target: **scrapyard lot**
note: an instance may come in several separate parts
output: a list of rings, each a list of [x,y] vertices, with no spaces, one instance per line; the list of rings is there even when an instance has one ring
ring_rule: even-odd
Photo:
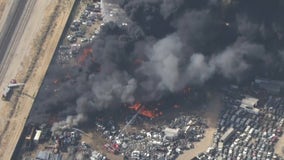
[[[73,128],[67,128],[54,132],[52,138],[40,148],[50,148],[50,154],[55,151],[59,151],[68,157],[80,157],[84,156],[91,159],[121,159],[125,158],[134,159],[157,159],[162,158],[173,159],[177,159],[179,155],[192,150],[198,159],[282,159],[278,149],[275,149],[278,139],[283,138],[282,134],[283,130],[283,104],[284,98],[270,96],[264,90],[252,88],[246,89],[238,89],[230,87],[222,89],[224,93],[223,100],[225,105],[220,115],[217,132],[214,135],[211,146],[205,151],[201,153],[194,152],[195,148],[195,144],[199,144],[199,141],[203,139],[208,126],[206,120],[197,114],[188,114],[189,110],[183,110],[175,109],[162,116],[152,120],[139,115],[135,112],[130,112],[123,109],[117,117],[113,117],[113,112],[105,113],[95,120],[86,132]],[[249,103],[249,101],[241,101],[249,96],[250,100],[253,104],[256,96],[258,101],[256,108],[260,111],[255,113],[239,107],[241,103]],[[233,127],[233,133],[224,140],[224,134]]]
[[[57,63],[61,65],[73,63],[77,64],[81,64],[83,63],[83,59],[80,60],[79,55],[79,53],[82,49],[83,48],[91,43],[95,40],[95,36],[99,33],[101,25],[102,25],[102,18],[101,11],[100,7],[101,7],[99,2],[92,3],[88,1],[81,1],[77,7],[73,12],[75,14],[73,19],[75,19],[70,22],[70,25],[64,36],[64,38],[61,44],[60,44],[56,54],[55,63]],[[76,60],[78,61],[74,62],[74,59]]]
[[[169,114],[165,114],[157,119],[150,120],[133,112],[126,111],[120,114],[118,120],[110,115],[118,112],[111,112],[94,121],[86,127],[82,126],[78,128],[64,128],[51,132],[51,126],[43,123],[31,125],[27,130],[24,138],[28,141],[23,149],[27,151],[25,154],[28,158],[39,158],[54,157],[54,159],[108,159],[123,159],[123,156],[133,159],[157,159],[162,158],[175,159],[180,155],[191,150],[197,155],[199,151],[196,151],[195,144],[206,138],[205,136],[207,125],[207,121],[196,114],[188,114],[184,110],[181,115],[178,111],[169,117]],[[197,159],[270,159],[279,157],[274,152],[274,146],[281,134],[278,127],[281,126],[281,115],[283,119],[283,110],[281,110],[282,99],[272,98],[271,102],[267,100],[268,95],[259,95],[253,92],[258,90],[251,89],[245,90],[233,88],[229,88],[224,90],[225,95],[224,99],[225,107],[221,115],[219,126],[214,138],[212,146],[208,150],[208,152],[199,154]],[[77,57],[78,52],[89,42],[98,30],[92,30],[92,25],[88,21],[84,21],[89,15],[93,15],[92,11],[87,11],[85,7],[81,10],[79,20],[72,21],[71,27],[72,31],[68,31],[65,39],[59,48],[58,53],[59,57],[57,63],[64,64]],[[267,102],[267,108],[259,103],[260,112],[256,115],[239,108],[240,102],[244,94],[259,98],[262,101]],[[223,136],[231,127],[234,131],[224,143],[220,143]],[[85,26],[88,26],[86,33],[84,30]],[[84,61],[76,61],[76,63],[81,63]],[[40,139],[37,135],[41,133]],[[93,32],[93,35],[88,35]],[[84,130],[79,130],[84,127]],[[120,118],[127,117],[126,119]],[[96,8],[95,6],[90,8]]]
[[[169,159],[175,159],[185,151],[193,149],[196,143],[203,139],[207,127],[205,119],[195,114],[188,114],[183,110],[174,109],[171,115],[167,114],[152,120],[136,114],[135,112],[123,111],[120,117],[113,117],[113,112],[106,113],[91,124],[87,124],[89,129],[85,132],[76,128],[62,128],[51,133],[50,126],[44,124],[36,125],[34,126],[43,133],[39,141],[34,139],[29,148],[22,147],[26,150],[25,156],[31,155],[34,157],[55,156],[63,158],[61,159],[72,158],[80,158],[84,157],[87,159],[104,159],[107,157],[110,159],[123,159],[123,157],[127,157],[130,159],[157,159],[162,157],[166,157]],[[26,140],[28,139],[31,132],[31,130],[26,132]],[[124,119],[122,117],[129,117]]]
[[[200,153],[197,157],[200,159],[243,159],[254,160],[258,159],[260,160],[273,159],[283,159],[283,150],[281,154],[281,150],[284,145],[277,141],[283,138],[284,109],[283,107],[284,99],[281,97],[269,95],[265,90],[255,87],[244,89],[240,89],[237,87],[224,88],[225,95],[223,99],[225,106],[220,116],[220,119],[218,125],[218,132],[214,136],[213,145],[204,153]],[[255,106],[254,110],[247,110],[240,107],[243,99],[249,96],[259,98],[258,104]],[[228,130],[232,131],[230,135]]]

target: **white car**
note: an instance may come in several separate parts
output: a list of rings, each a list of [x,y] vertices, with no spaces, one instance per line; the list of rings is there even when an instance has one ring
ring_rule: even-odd
[[[86,38],[82,38],[81,41],[82,43],[87,42],[88,42],[88,39]]]

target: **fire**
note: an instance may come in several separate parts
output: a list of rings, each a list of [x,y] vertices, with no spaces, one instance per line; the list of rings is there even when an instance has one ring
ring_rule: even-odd
[[[140,103],[137,103],[133,105],[129,107],[129,108],[138,112],[138,114],[142,115],[149,118],[155,118],[162,115],[163,113],[158,111],[158,108],[156,108],[153,110],[148,109]]]
[[[92,48],[86,48],[83,50],[83,54],[78,58],[78,63],[82,65],[82,63],[83,65],[85,61],[88,56],[91,55],[92,51],[93,52]],[[96,59],[92,58],[92,62],[93,61]]]

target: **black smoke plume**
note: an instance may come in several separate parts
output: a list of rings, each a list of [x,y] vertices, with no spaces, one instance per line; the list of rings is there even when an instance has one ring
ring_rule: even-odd
[[[284,53],[283,46],[284,23],[283,19],[284,13],[284,2],[279,0],[171,0],[122,0],[114,2],[121,6],[132,21],[128,26],[121,26],[119,22],[109,22],[102,27],[101,32],[91,46],[93,51],[83,66],[62,68],[58,65],[50,68],[46,79],[40,97],[40,104],[48,108],[47,110],[62,113],[63,115],[75,115],[75,118],[71,116],[65,123],[76,125],[81,119],[85,120],[95,112],[111,107],[118,107],[125,103],[130,104],[136,102],[147,102],[160,99],[168,94],[177,92],[188,86],[201,86],[205,84],[210,84],[211,80],[215,78],[223,79],[235,82],[240,82],[258,76],[269,76],[275,78],[282,78]],[[52,84],[53,77],[60,78],[61,82],[57,85]]]

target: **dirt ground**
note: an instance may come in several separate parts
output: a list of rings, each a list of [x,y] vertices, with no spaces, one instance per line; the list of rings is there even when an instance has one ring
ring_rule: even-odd
[[[0,0],[0,20],[1,18],[5,8],[6,2],[7,4],[6,0]]]
[[[33,103],[45,74],[63,30],[75,0],[64,1],[66,0],[45,0],[45,1],[29,0],[26,11],[26,15],[23,16],[22,20],[27,22],[25,28],[20,28],[16,34],[13,42],[17,44],[16,46],[11,46],[14,50],[13,54],[8,63],[7,71],[1,84],[1,88],[5,87],[11,79],[15,78],[20,82],[26,82],[24,87],[22,90],[18,89],[15,90],[10,101],[6,102],[2,101],[0,103],[1,106],[0,111],[1,116],[0,121],[0,159],[11,159],[13,153],[32,106]],[[0,0],[1,3],[4,0]]]
[[[284,146],[284,136],[282,135],[277,143],[275,147],[275,153],[276,153],[282,157],[284,157],[284,151],[281,151],[284,149],[282,149]]]
[[[210,128],[207,128],[205,132],[204,137],[200,142],[194,144],[195,146],[195,148],[184,152],[184,153],[177,158],[177,160],[188,160],[193,158],[199,154],[200,153],[204,152],[211,146],[213,139],[214,134],[217,130],[217,126],[219,114],[220,113],[222,108],[221,97],[218,93],[210,93],[210,95],[208,95],[209,99],[210,99],[208,105],[204,109],[203,117],[207,119],[207,123],[209,127]]]
[[[101,153],[105,153],[106,156],[111,160],[123,160],[123,156],[121,155],[115,155],[111,153],[105,151],[105,148],[104,150],[103,145],[107,143],[108,142],[104,139],[102,138],[98,138],[103,136],[101,135],[96,132],[88,132],[87,135],[82,136],[82,141],[83,141],[90,145],[92,148]]]

